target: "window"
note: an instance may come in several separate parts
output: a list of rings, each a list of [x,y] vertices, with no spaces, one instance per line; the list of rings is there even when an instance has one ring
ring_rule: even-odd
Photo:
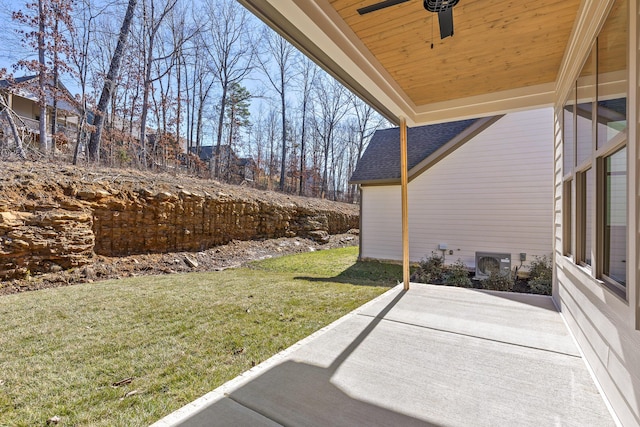
[[[573,172],[574,160],[575,140],[574,117],[573,111],[575,110],[575,87],[563,109],[563,175],[565,176]]]
[[[593,106],[596,99],[596,50],[594,46],[583,68],[577,81],[576,96],[577,101],[576,108],[576,166],[579,167],[587,161],[591,159],[593,151],[594,136],[593,127]]]
[[[572,209],[572,185],[573,181],[571,179],[564,181],[563,188],[563,251],[565,256],[573,256],[574,252],[573,241],[572,237],[573,233]]]
[[[563,203],[562,207],[563,211],[563,251],[565,256],[572,256],[576,253],[574,251],[573,226],[573,204],[572,197],[573,193],[572,186],[573,184],[572,175],[574,171],[575,157],[575,125],[574,121],[575,101],[575,86],[563,108],[563,175],[564,179],[563,188]]]
[[[563,251],[566,256],[572,256],[575,263],[585,267],[588,274],[602,282],[620,296],[626,297],[627,266],[628,201],[627,110],[628,63],[627,59],[628,41],[628,0],[616,0],[611,12],[605,23],[580,72],[563,108],[563,160],[562,164],[563,192]]]
[[[626,131],[627,123],[627,53],[628,42],[627,25],[628,17],[626,4],[628,0],[620,0],[615,3],[612,11],[598,37],[597,71],[598,81],[598,100],[597,104],[598,114],[598,136],[597,140],[598,150]]]
[[[605,279],[622,287],[626,287],[627,237],[627,151],[624,147],[618,151],[604,159],[604,211],[603,274]]]
[[[593,168],[590,168],[578,175],[578,189],[579,199],[578,211],[580,215],[579,220],[578,244],[579,252],[578,262],[582,265],[587,266],[592,266],[593,242],[593,223],[595,182],[595,176]]]

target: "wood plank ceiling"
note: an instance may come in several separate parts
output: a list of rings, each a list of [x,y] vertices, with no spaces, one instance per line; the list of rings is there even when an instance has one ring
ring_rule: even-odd
[[[357,13],[357,9],[375,3],[380,0],[329,0],[331,5],[413,102],[417,106],[442,101],[555,82],[561,62],[581,0],[461,0],[453,10],[455,35],[440,41],[437,16],[423,9],[423,0],[414,0],[361,16]]]

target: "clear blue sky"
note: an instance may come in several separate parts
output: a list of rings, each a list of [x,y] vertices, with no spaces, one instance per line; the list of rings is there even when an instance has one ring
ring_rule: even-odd
[[[20,45],[20,35],[15,31],[19,28],[11,18],[12,11],[18,10],[24,7],[25,1],[11,0],[2,0],[0,3],[0,28],[3,28],[0,32],[0,67],[8,68],[11,64],[25,56],[26,50]]]

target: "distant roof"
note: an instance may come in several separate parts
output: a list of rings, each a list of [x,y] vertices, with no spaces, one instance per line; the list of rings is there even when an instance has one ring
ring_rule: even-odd
[[[0,80],[0,88],[7,88],[20,83],[31,80],[37,77],[37,75],[29,75],[31,76],[26,76],[18,77],[11,79],[12,80],[6,79]]]
[[[7,89],[18,85],[18,90],[14,92],[17,95],[35,102],[37,100],[37,96],[32,90],[34,83],[29,83],[21,86],[22,83],[29,82],[33,80],[37,80],[38,75],[26,75],[28,76],[15,77],[8,79],[4,79],[0,80],[0,89]],[[61,81],[58,81],[57,87],[61,90],[61,95],[58,99],[58,109],[73,112],[80,114],[82,110],[82,107]],[[50,90],[47,93],[47,105],[52,105],[52,96]],[[51,76],[47,76],[50,80],[46,85],[50,87],[53,86],[53,81]]]
[[[218,153],[218,146],[201,146],[199,147],[191,147],[190,152],[195,154],[195,153],[199,152],[199,156],[201,160],[205,161],[209,161],[213,157],[214,153]],[[229,155],[228,146],[224,144],[220,146],[220,150],[221,156]],[[235,154],[232,150],[231,155],[235,158]]]
[[[609,100],[602,101],[598,101],[598,106],[606,108],[620,114],[625,117],[627,116],[627,98],[617,98]]]
[[[400,179],[400,133],[399,128],[391,128],[375,131],[350,180],[351,183],[387,182]],[[446,123],[408,128],[407,133],[407,147],[408,169],[410,170],[450,141],[477,122],[483,119],[471,119]]]

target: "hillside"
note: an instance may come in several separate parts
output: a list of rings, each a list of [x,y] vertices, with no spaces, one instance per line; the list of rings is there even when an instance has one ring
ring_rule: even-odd
[[[358,240],[352,235],[333,237],[358,227],[358,206],[221,184],[211,180],[127,170],[75,167],[66,164],[22,162],[0,162],[0,278],[4,281],[0,293],[132,274],[211,270],[237,264],[248,259],[354,243]]]

